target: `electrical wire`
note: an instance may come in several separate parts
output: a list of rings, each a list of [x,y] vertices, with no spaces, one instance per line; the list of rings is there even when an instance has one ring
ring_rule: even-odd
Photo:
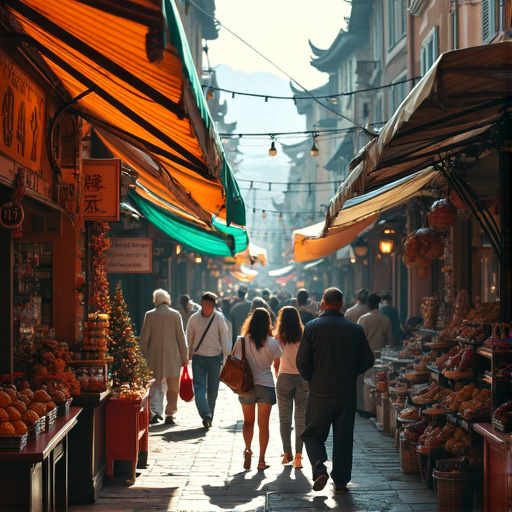
[[[266,102],[270,99],[283,100],[291,100],[295,102],[299,100],[310,100],[312,96],[280,96],[265,94],[248,93],[210,86],[203,84],[202,89],[210,88],[220,92],[225,92],[231,94],[233,99],[236,95],[249,97],[264,98]],[[331,100],[336,98],[358,94],[358,93],[369,92],[391,87],[412,81],[420,80],[423,77],[419,76],[379,86],[353,91],[327,95],[316,95],[315,98],[319,100],[324,99]]]
[[[270,64],[286,76],[298,86],[314,101],[324,108],[349,122],[361,130],[370,137],[376,137],[377,135],[355,121],[345,116],[336,110],[331,108],[320,101],[306,88],[280,67],[264,55],[216,18],[216,17],[205,11],[191,0],[189,0],[189,4],[195,7],[196,9],[212,19],[218,26],[222,27],[264,59]]]

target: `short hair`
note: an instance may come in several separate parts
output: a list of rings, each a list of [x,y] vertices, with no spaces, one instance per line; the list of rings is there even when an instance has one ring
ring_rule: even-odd
[[[381,300],[381,298],[379,294],[375,293],[371,293],[368,297],[367,303],[369,310],[373,310],[377,308]]]
[[[206,301],[213,302],[211,303],[216,304],[218,298],[216,294],[212,292],[204,292],[201,297],[201,301],[205,300]]]
[[[381,300],[383,301],[387,301],[391,302],[392,301],[392,297],[390,293],[388,292],[383,292],[381,295]]]
[[[306,305],[309,297],[309,293],[305,288],[301,288],[297,293],[296,297],[298,305]]]
[[[245,286],[239,286],[237,294],[239,298],[245,298],[246,295],[248,290],[247,289]]]
[[[165,303],[169,305],[171,304],[171,299],[169,294],[166,290],[160,289],[158,289],[153,292],[153,302],[155,306],[157,306],[163,303]]]
[[[366,304],[369,294],[368,290],[364,289],[360,289],[357,294],[357,300],[359,300],[362,304]]]
[[[337,306],[341,307],[343,303],[343,294],[338,288],[332,287],[324,291],[322,299],[327,306]]]
[[[188,304],[190,300],[190,296],[188,294],[184,294],[182,295],[181,295],[179,300],[180,304],[184,307]]]

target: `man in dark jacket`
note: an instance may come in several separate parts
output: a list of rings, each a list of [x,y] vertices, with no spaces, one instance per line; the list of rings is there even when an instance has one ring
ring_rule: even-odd
[[[323,314],[306,324],[297,355],[296,363],[302,377],[309,382],[309,395],[306,412],[306,425],[302,436],[313,471],[313,490],[318,491],[324,488],[329,477],[325,463],[328,458],[325,446],[325,442],[332,426],[333,438],[332,469],[331,476],[335,485],[334,493],[348,493],[347,485],[351,480],[354,426],[356,410],[357,377],[374,365],[374,356],[362,327],[346,319],[341,311],[343,307],[343,294],[338,288],[328,288],[323,295],[320,307]]]

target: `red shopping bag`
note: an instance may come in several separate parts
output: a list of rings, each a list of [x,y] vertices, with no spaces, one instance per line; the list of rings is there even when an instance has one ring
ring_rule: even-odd
[[[187,365],[184,365],[183,368],[180,381],[180,385],[179,392],[180,398],[186,402],[190,402],[194,398],[193,381],[189,374]]]

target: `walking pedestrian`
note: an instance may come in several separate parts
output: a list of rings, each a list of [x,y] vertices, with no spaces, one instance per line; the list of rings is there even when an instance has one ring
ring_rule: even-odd
[[[272,337],[272,329],[269,311],[265,308],[256,308],[247,319],[242,328],[242,334],[237,340],[234,350],[234,354],[237,358],[242,359],[242,337],[245,341],[245,351],[253,376],[254,386],[252,390],[246,394],[239,396],[244,418],[243,429],[243,436],[245,445],[244,454],[244,469],[250,469],[252,453],[251,445],[254,434],[254,425],[256,418],[256,408],[259,434],[259,456],[257,470],[264,470],[269,467],[264,460],[269,440],[269,420],[272,406],[276,403],[275,383],[272,373],[272,364],[281,357],[282,353],[279,343],[276,338]]]
[[[393,343],[393,337],[391,321],[388,317],[379,310],[380,296],[376,293],[371,293],[368,297],[367,305],[368,303],[369,312],[361,316],[357,322],[357,323],[363,327],[365,334],[376,357],[379,355],[382,348],[387,345],[391,346]]]
[[[182,294],[179,299],[180,303],[178,310],[182,318],[183,323],[183,327],[186,331],[190,316],[194,313],[199,310],[200,306],[196,302],[192,301],[188,294]]]
[[[383,292],[381,295],[381,302],[379,308],[382,313],[390,318],[391,322],[393,338],[393,348],[400,348],[405,337],[405,333],[402,327],[399,316],[397,308],[392,305],[392,295],[388,292]]]
[[[304,288],[300,288],[296,294],[297,304],[297,308],[302,322],[304,326],[311,320],[318,315],[312,313],[308,306],[309,298],[309,292]]]
[[[163,402],[165,391],[167,401],[165,409],[165,423],[174,425],[174,416],[177,411],[177,405],[179,390],[180,371],[182,366],[188,364],[186,339],[180,314],[177,310],[171,308],[171,299],[169,293],[162,289],[158,289],[153,292],[153,301],[155,308],[146,312],[140,336],[140,349],[146,359],[155,379],[150,389],[151,418],[150,423],[155,424],[163,420],[164,407]]]
[[[285,306],[278,313],[276,324],[276,337],[280,344],[283,354],[281,358],[275,367],[277,377],[276,390],[280,424],[280,432],[283,445],[283,455],[282,464],[287,464],[293,461],[293,468],[302,468],[302,457],[303,441],[301,436],[305,425],[305,416],[308,394],[308,385],[301,376],[296,365],[296,357],[304,328],[299,313],[294,306]],[[295,431],[295,457],[292,451],[291,435],[292,425],[292,415],[294,419]]]
[[[325,444],[331,428],[333,437],[332,468],[331,477],[335,484],[334,493],[348,493],[347,485],[351,479],[353,446],[353,437],[356,409],[356,390],[357,376],[372,367],[374,363],[374,356],[362,328],[345,318],[341,311],[343,307],[343,294],[338,288],[328,288],[324,293],[321,301],[320,308],[323,314],[306,324],[297,355],[297,366],[302,376],[309,384],[309,393],[306,411],[306,425],[302,436],[313,471],[313,490],[318,491],[324,488],[329,477],[325,463],[328,459]]]
[[[369,312],[367,301],[369,293],[367,289],[360,289],[357,294],[356,304],[345,311],[345,318],[352,321],[352,322],[357,323],[360,317],[361,316]]]
[[[192,366],[195,403],[205,428],[211,428],[218,393],[220,373],[224,358],[230,353],[231,344],[226,323],[221,312],[216,310],[217,295],[211,292],[204,292],[201,298],[201,309],[190,317],[187,330],[187,336],[189,348],[189,357],[192,361]]]
[[[231,306],[230,315],[232,326],[232,343],[234,344],[244,322],[248,316],[251,306],[251,301],[246,299],[247,292],[247,288],[241,285],[238,289],[236,302]]]

